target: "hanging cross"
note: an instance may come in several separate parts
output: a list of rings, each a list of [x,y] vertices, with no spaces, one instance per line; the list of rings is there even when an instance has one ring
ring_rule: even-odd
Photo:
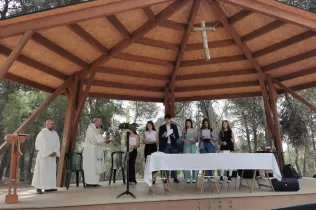
[[[193,31],[196,32],[202,32],[202,38],[204,50],[205,60],[207,61],[211,59],[210,54],[208,46],[207,35],[207,31],[215,31],[215,28],[213,27],[206,27],[205,22],[206,21],[202,21],[201,23],[201,27],[193,27]]]

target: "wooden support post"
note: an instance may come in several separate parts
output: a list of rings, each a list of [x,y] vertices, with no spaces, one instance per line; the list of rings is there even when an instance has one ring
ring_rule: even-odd
[[[284,161],[283,152],[282,139],[280,133],[280,129],[278,116],[277,105],[277,96],[274,84],[273,84],[271,76],[269,76],[268,79],[269,94],[269,98],[271,106],[273,116],[274,124],[274,133],[275,137],[274,141],[277,152],[277,153],[279,164],[280,169],[282,170],[284,166]]]
[[[20,54],[25,46],[26,45],[33,34],[33,32],[32,31],[28,31],[24,33],[24,34],[21,38],[18,43],[10,54],[8,58],[5,61],[0,67],[0,79],[3,79],[8,71]]]
[[[169,114],[170,110],[170,96],[169,83],[167,83],[165,87],[165,95],[164,102],[165,110],[165,114]]]
[[[68,102],[65,119],[63,136],[62,141],[61,148],[61,152],[58,166],[57,177],[57,187],[63,187],[64,182],[65,168],[65,157],[69,150],[70,142],[71,142],[74,135],[72,128],[73,128],[73,121],[75,113],[75,105],[77,93],[78,81],[78,75],[74,75],[71,88],[70,89],[68,98]]]
[[[172,84],[171,86],[170,97],[170,103],[169,108],[170,106],[169,111],[171,113],[169,113],[173,118],[175,114],[175,88]]]

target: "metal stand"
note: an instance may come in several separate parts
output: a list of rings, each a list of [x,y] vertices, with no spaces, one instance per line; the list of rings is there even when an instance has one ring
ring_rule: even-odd
[[[122,196],[125,195],[129,195],[133,197],[135,200],[136,198],[136,196],[132,193],[129,191],[129,140],[130,132],[127,132],[126,150],[127,165],[126,170],[127,170],[126,175],[127,175],[126,180],[127,181],[126,184],[126,191],[122,193],[117,196],[117,199]]]

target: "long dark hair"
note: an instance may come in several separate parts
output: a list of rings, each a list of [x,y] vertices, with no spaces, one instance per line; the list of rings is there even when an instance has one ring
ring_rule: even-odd
[[[152,125],[152,130],[156,131],[154,124],[152,121],[148,121],[146,124],[146,131],[148,131],[148,125],[147,127],[148,124]]]
[[[208,123],[207,129],[211,130],[212,133],[213,130],[210,126],[210,124],[209,119],[205,118],[202,120],[202,124],[201,129],[204,129],[205,128],[204,125],[205,122],[209,122]]]
[[[227,130],[230,131],[231,131],[231,128],[228,121],[227,120],[223,120],[225,121],[222,121],[222,126],[221,131],[223,138],[224,136],[224,127],[223,125],[226,121],[227,125]]]
[[[191,119],[186,119],[185,122],[185,130],[187,134],[188,127],[187,129],[186,123],[189,122],[191,123],[191,128],[193,128],[193,123]]]

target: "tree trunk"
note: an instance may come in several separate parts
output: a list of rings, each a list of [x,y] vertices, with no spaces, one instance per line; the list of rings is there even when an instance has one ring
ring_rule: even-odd
[[[254,151],[257,151],[258,147],[258,139],[257,130],[257,126],[255,122],[253,122],[252,127],[254,138]]]
[[[7,165],[7,163],[9,160],[10,151],[8,148],[3,154],[1,159],[0,168],[0,180],[1,182],[4,175],[4,171]]]
[[[268,129],[269,129],[267,124],[265,112],[264,107],[263,101],[261,98],[259,102],[260,108],[262,110],[261,114],[262,112],[262,116],[261,117],[263,121],[265,136],[266,146],[268,146],[272,147],[269,135],[269,133]]]
[[[302,176],[306,176],[306,162],[307,154],[308,140],[307,142],[308,138],[306,137],[304,141],[304,154],[303,165],[303,169]]]
[[[244,123],[243,124],[245,125],[246,135],[247,137],[248,151],[250,153],[252,152],[251,145],[250,133],[248,125],[248,122],[246,116],[244,112],[242,112],[242,115]]]
[[[301,170],[299,164],[299,152],[297,148],[295,148],[295,164],[298,172],[301,174]]]
[[[313,145],[314,157],[314,171],[315,173],[316,159],[316,147],[315,136],[314,132],[311,132],[312,136],[311,135]]]

